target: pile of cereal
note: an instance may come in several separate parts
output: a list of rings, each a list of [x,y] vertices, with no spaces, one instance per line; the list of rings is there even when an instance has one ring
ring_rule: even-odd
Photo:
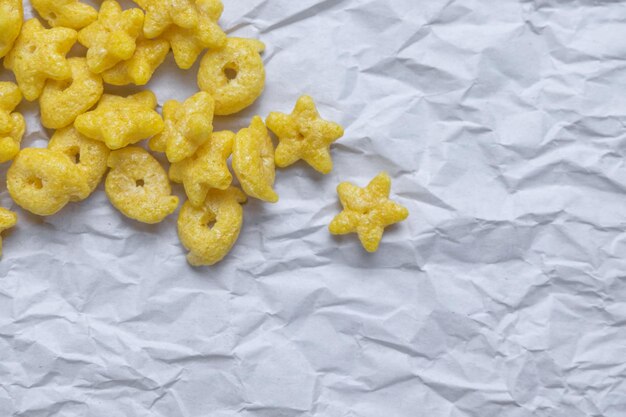
[[[0,82],[0,162],[13,161],[7,173],[7,190],[17,205],[36,215],[51,216],[69,203],[87,199],[106,175],[105,190],[111,204],[125,216],[147,224],[159,223],[176,211],[180,200],[172,193],[171,182],[182,184],[189,200],[183,204],[178,216],[178,233],[191,266],[212,265],[223,259],[234,246],[243,224],[243,205],[249,196],[274,204],[280,199],[274,189],[275,167],[286,167],[302,160],[324,175],[333,169],[329,146],[343,135],[343,127],[321,118],[311,97],[301,96],[291,114],[273,112],[264,120],[256,115],[248,127],[236,132],[213,132],[213,115],[231,115],[248,107],[264,92],[265,72],[261,54],[266,46],[256,39],[228,38],[217,23],[224,9],[220,0],[134,0],[140,8],[125,10],[114,0],[104,0],[99,11],[76,0],[30,0],[49,28],[36,18],[23,22],[23,0],[0,0],[0,55],[6,69],[12,70],[18,83]],[[391,180],[382,172],[364,189],[345,182],[337,187],[343,210],[331,223],[330,232],[334,234],[357,233],[366,251],[376,251],[386,226],[406,219],[408,210],[389,199]],[[171,50],[179,68],[188,70],[204,51],[197,80],[201,91],[181,103],[172,99],[164,103],[162,115],[157,112],[157,98],[150,90],[124,97],[104,93],[104,83],[117,86],[146,85]],[[46,149],[19,148],[26,128],[23,116],[14,111],[24,97],[28,101],[39,100],[42,125],[55,131]],[[148,138],[150,151],[165,153],[170,165],[168,173],[146,149],[134,145]],[[17,224],[17,214],[0,207],[0,232]],[[77,41],[86,48],[86,57],[65,58]],[[229,161],[240,188],[234,187]],[[270,131],[277,137],[278,145],[275,150]]]

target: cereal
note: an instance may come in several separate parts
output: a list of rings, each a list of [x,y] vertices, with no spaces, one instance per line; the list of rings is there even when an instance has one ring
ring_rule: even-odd
[[[111,169],[105,181],[105,191],[113,206],[126,216],[144,223],[152,224],[160,222],[175,210],[179,202],[178,197],[171,195],[171,187],[166,172],[155,158],[142,148],[136,147],[129,147],[110,153],[108,160],[108,165]]]
[[[170,47],[167,41],[158,39],[156,40],[138,39],[135,53],[131,59],[120,63],[102,73],[105,82],[112,85],[121,86],[131,84],[142,86],[148,83],[156,70],[164,61],[169,51]]]
[[[376,252],[383,235],[384,228],[395,223],[405,220],[409,214],[407,209],[389,199],[391,183],[390,177],[384,172],[380,172],[364,189],[347,182],[342,183],[336,188],[344,210],[332,220],[329,229],[332,234],[346,234],[356,232],[364,248],[369,252]]]
[[[145,12],[144,33],[145,37],[151,39],[155,38],[161,35],[165,30],[174,25],[186,29],[194,29],[198,26],[199,16],[198,10],[192,0],[134,0]]]
[[[241,206],[246,200],[246,196],[237,188],[232,187],[225,190],[218,190],[214,189],[210,191],[201,207],[196,207],[188,202],[183,205],[178,218],[178,233],[183,246],[191,252],[187,255],[188,262],[193,266],[212,265],[222,260],[231,250],[239,235],[243,222],[243,210]]]
[[[126,97],[122,97],[105,94],[95,110],[83,114],[77,117],[74,125],[78,131],[89,138],[105,142],[110,149],[116,150],[150,137],[161,132],[165,126],[161,117],[155,110],[157,102],[156,97],[151,91],[145,91],[140,93]]]
[[[308,96],[302,96],[298,100],[294,110],[290,115],[276,112],[271,112],[266,121],[268,128],[277,135],[279,142],[275,152],[275,162],[278,167],[286,167],[302,159],[320,173],[327,174],[332,170],[333,165],[330,153],[330,145],[341,137],[344,132],[342,127],[338,124],[321,119],[312,98]]]
[[[46,20],[51,27],[64,27],[79,30],[94,22],[98,16],[98,12],[92,7],[77,0],[31,0],[32,5],[42,18]]]
[[[22,27],[23,17],[23,11],[22,0],[0,0],[0,58],[6,56],[12,48],[15,41],[18,37]]]
[[[178,183],[183,183],[185,190],[191,204],[195,206],[201,206],[205,200],[208,192],[213,188],[223,190],[227,189],[232,183],[232,175],[228,169],[227,160],[231,154],[235,133],[228,131],[214,132],[209,141],[199,148],[195,155],[178,163],[173,163],[170,168],[169,175],[171,180]]]
[[[258,40],[237,38],[229,38],[222,49],[208,51],[202,59],[198,77],[198,84],[201,90],[208,92],[215,98],[215,111],[216,115],[228,115],[238,112],[251,105],[263,92],[265,83],[265,70],[260,54],[265,48],[264,44]]]
[[[4,59],[4,66],[14,72],[18,84],[25,98],[30,101],[36,100],[41,94],[47,79],[66,80],[72,76],[70,64],[65,57],[76,41],[77,34],[75,30],[66,28],[60,28],[45,29],[37,19],[30,19],[25,23],[19,36],[12,50]]]
[[[113,67],[120,62],[131,59],[136,49],[136,41],[142,31],[144,16],[142,11],[136,8],[123,11],[121,7],[115,0],[105,0],[100,9],[97,20],[79,32],[78,39],[81,44],[88,48],[87,61],[90,70],[95,73],[101,73]]]
[[[235,137],[233,148],[232,163],[233,169],[243,189],[249,196],[274,203],[280,199],[272,187],[275,180],[274,148],[266,128],[260,116],[255,116],[249,128],[241,129]]]
[[[7,186],[9,193],[13,199],[20,207],[37,215],[44,216],[53,215],[63,208],[70,201],[82,200],[88,196],[90,192],[87,182],[80,171],[67,155],[47,149],[27,148],[19,151],[7,173]]]
[[[150,142],[150,148],[155,151],[165,152],[169,161],[173,163],[178,162],[193,155],[197,149],[211,138],[213,127],[214,100],[208,93],[200,92],[189,98],[183,103],[173,100],[167,101],[163,108],[163,115],[165,123],[165,127],[162,133],[152,138]]]
[[[0,207],[0,233],[15,226],[17,223],[17,214],[5,208]],[[0,236],[0,257],[2,254],[2,239]]]
[[[92,73],[89,69],[85,58],[70,58],[68,61],[71,68],[71,79],[61,81],[49,80],[46,84],[40,98],[41,120],[44,126],[51,129],[59,129],[73,124],[77,116],[87,111],[99,101],[103,93],[102,76]]]
[[[0,163],[13,159],[20,149],[20,143],[25,131],[25,121],[23,116],[19,113],[13,112],[22,100],[22,95],[17,85],[9,82],[0,82]]]
[[[97,187],[108,168],[107,162],[110,150],[104,143],[87,138],[81,134],[72,127],[67,127],[56,132],[52,137],[48,145],[48,149],[66,154],[75,164],[80,171],[88,186],[91,194]]]
[[[182,69],[190,69],[196,61],[198,57],[205,48],[222,48],[226,42],[226,36],[217,23],[223,11],[223,6],[220,0],[196,0],[196,6],[199,12],[199,18],[197,27],[190,29],[173,26],[164,32],[163,37],[169,41],[171,45],[177,65]]]

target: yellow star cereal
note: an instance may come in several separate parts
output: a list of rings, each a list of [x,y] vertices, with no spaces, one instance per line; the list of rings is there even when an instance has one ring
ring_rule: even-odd
[[[103,84],[101,76],[90,71],[84,58],[70,58],[68,61],[71,68],[71,79],[62,81],[48,80],[40,97],[41,119],[43,126],[52,129],[59,129],[73,124],[76,118],[94,106],[100,99],[103,93]]]
[[[187,255],[188,262],[193,266],[212,265],[222,260],[231,250],[239,235],[243,221],[243,210],[240,205],[246,201],[246,196],[237,188],[232,187],[225,190],[218,190],[214,189],[209,192],[202,206],[198,207],[186,202],[181,209],[178,220],[178,232],[182,245],[191,252]]]
[[[0,163],[10,160],[19,152],[21,140],[25,131],[25,121],[23,116],[19,113],[13,112],[22,100],[22,95],[17,85],[9,82],[0,82]]]
[[[233,169],[243,189],[249,196],[273,203],[277,202],[279,198],[272,187],[275,180],[274,148],[263,121],[259,116],[255,116],[252,121],[250,127],[240,130],[237,134],[234,141],[232,159]]]
[[[78,39],[81,44],[88,48],[87,57],[88,66],[92,72],[101,73],[113,67],[120,62],[128,60],[133,56],[136,48],[136,41],[142,31],[144,16],[142,11],[136,8],[123,11],[121,7],[115,0],[105,0],[100,9],[97,20],[79,32]]]
[[[404,220],[408,217],[408,209],[394,202],[389,199],[391,183],[390,177],[383,171],[375,177],[364,189],[347,182],[342,183],[336,188],[344,210],[332,220],[329,229],[332,234],[346,234],[356,232],[364,248],[369,252],[376,252],[382,238],[385,227]]]
[[[223,48],[208,51],[202,59],[198,76],[198,84],[200,89],[211,94],[215,100],[215,115],[229,115],[238,112],[251,105],[263,92],[265,83],[265,70],[260,54],[265,48],[264,43],[253,39],[229,38]]]
[[[137,42],[135,53],[130,60],[118,63],[118,64],[102,73],[103,78],[106,83],[113,85],[121,86],[131,84],[142,86],[148,83],[157,69],[165,60],[170,48],[169,44],[165,39],[149,40],[140,38]]]
[[[71,78],[71,68],[65,56],[72,47],[76,41],[77,34],[75,30],[66,28],[60,28],[45,29],[37,19],[30,19],[25,23],[19,36],[13,48],[4,60],[4,66],[14,72],[18,84],[25,98],[30,101],[36,100],[41,94],[47,79],[64,80]]]
[[[145,12],[144,34],[147,38],[152,39],[161,35],[165,30],[171,26],[176,26],[186,29],[194,29],[198,26],[199,14],[195,4],[193,0],[134,0]]]
[[[275,152],[275,162],[278,167],[286,167],[302,159],[320,173],[327,174],[332,170],[333,165],[330,153],[330,145],[342,136],[344,132],[342,127],[338,124],[321,119],[312,98],[308,96],[302,96],[298,100],[294,110],[290,115],[276,112],[271,112],[266,121],[268,128],[277,135],[279,142]]]
[[[169,172],[170,179],[177,183],[183,183],[187,195],[191,204],[198,207],[203,204],[210,189],[226,190],[232,183],[232,175],[228,169],[227,160],[231,154],[235,133],[228,131],[220,132],[214,132],[210,140],[200,147],[196,153],[191,157],[171,165]]]
[[[81,200],[87,197],[90,192],[87,182],[80,171],[69,157],[63,153],[47,149],[27,148],[20,151],[7,172],[7,188],[12,198],[20,207],[37,215],[48,216],[55,214],[71,201]]]
[[[23,11],[22,0],[0,0],[0,59],[9,53],[22,28],[23,16]]]
[[[77,0],[31,0],[31,4],[41,17],[46,20],[51,27],[64,27],[78,30],[83,28],[94,22],[98,16],[98,12],[92,7]]]
[[[199,92],[182,103],[175,100],[168,100],[163,107],[163,114],[165,125],[164,131],[150,140],[150,148],[155,151],[165,152],[170,163],[179,162],[193,155],[199,147],[210,139],[213,128],[214,99],[207,93]]]
[[[0,207],[0,233],[15,226],[17,223],[17,214],[5,208]],[[0,257],[2,254],[2,239],[0,236]]]
[[[116,150],[150,137],[161,132],[165,126],[161,117],[155,110],[157,102],[156,97],[150,90],[126,97],[127,98],[105,94],[95,110],[83,114],[77,117],[74,125],[79,132],[90,138],[104,142],[111,150]]]
[[[113,206],[126,216],[144,223],[153,224],[160,222],[175,210],[179,202],[178,197],[171,195],[171,187],[166,172],[155,158],[142,148],[136,147],[129,147],[111,152],[108,161],[108,165],[111,169],[105,181],[105,190],[108,197]]]

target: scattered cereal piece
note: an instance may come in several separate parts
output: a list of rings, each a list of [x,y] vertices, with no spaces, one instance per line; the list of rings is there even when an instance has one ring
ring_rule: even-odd
[[[128,147],[111,153],[108,160],[108,165],[111,169],[105,181],[105,191],[113,206],[126,216],[144,223],[153,224],[160,222],[175,210],[179,202],[178,197],[171,195],[171,187],[166,172],[156,159],[141,147]]]
[[[329,227],[331,234],[346,234],[356,232],[364,248],[369,252],[376,252],[383,235],[384,228],[395,223],[405,220],[409,214],[407,209],[389,199],[391,183],[390,177],[384,172],[380,172],[364,189],[347,182],[342,183],[336,188],[344,210],[334,218]]]
[[[151,39],[155,38],[161,35],[165,30],[174,25],[186,29],[194,29],[198,26],[199,18],[199,14],[193,0],[134,0],[145,12],[144,34],[146,38]]]
[[[232,187],[225,190],[218,190],[214,189],[210,191],[201,207],[196,207],[188,202],[183,205],[178,218],[178,232],[182,245],[191,252],[187,255],[188,262],[193,266],[212,265],[222,260],[231,250],[239,235],[243,222],[243,210],[241,206],[246,200],[246,195],[237,188]]]
[[[298,100],[294,110],[290,115],[276,112],[271,112],[266,121],[267,127],[278,136],[279,142],[275,152],[275,162],[278,167],[286,167],[302,159],[320,173],[327,174],[332,170],[333,165],[330,153],[330,145],[341,137],[344,132],[342,127],[338,124],[321,119],[312,98],[308,96],[302,96]]]
[[[23,17],[23,11],[22,0],[0,0],[0,58],[1,58],[8,54],[19,34],[22,27]]]
[[[202,59],[198,76],[198,84],[200,89],[211,94],[215,100],[215,115],[229,115],[238,112],[251,105],[263,92],[265,83],[265,69],[260,54],[265,48],[263,43],[255,39],[228,38],[226,45],[221,49],[208,51]]]
[[[76,0],[31,0],[32,5],[42,18],[46,20],[51,27],[64,27],[79,30],[94,22],[98,16],[98,12],[91,6]]]
[[[0,207],[0,233],[15,226],[17,223],[17,214],[5,208]],[[2,239],[0,236],[0,257],[2,254]]]
[[[75,126],[78,131],[89,138],[105,142],[110,149],[116,150],[150,137],[161,132],[165,126],[161,117],[155,110],[157,103],[156,96],[150,91],[145,91],[140,93],[126,97],[122,97],[104,94],[96,109],[78,116],[75,122]]]
[[[213,128],[214,99],[207,92],[199,92],[182,103],[175,100],[168,100],[163,107],[163,115],[165,123],[165,127],[162,133],[152,138],[150,142],[150,148],[155,151],[165,152],[169,161],[175,163],[192,156],[198,148],[210,139]]]
[[[30,101],[36,100],[41,94],[47,79],[64,80],[71,78],[71,68],[65,56],[72,47],[76,41],[77,34],[75,30],[66,28],[60,28],[45,29],[37,19],[30,19],[25,23],[19,36],[13,48],[4,60],[4,66],[14,72],[18,84],[25,98]]]
[[[224,190],[232,184],[232,175],[228,169],[227,160],[231,154],[235,133],[228,131],[214,132],[210,140],[199,148],[195,155],[189,158],[171,165],[169,175],[171,180],[178,183],[183,183],[185,190],[191,204],[198,207],[203,204],[210,189],[214,188]]]
[[[17,85],[10,82],[0,82],[0,163],[8,161],[14,158],[20,150],[20,143],[25,131],[25,121],[23,116],[19,113],[13,112],[20,103],[22,99],[22,95]]]
[[[142,86],[148,83],[157,69],[165,60],[170,48],[168,41],[158,39],[156,40],[138,39],[137,46],[134,55],[130,60],[118,63],[118,64],[102,73],[105,82],[112,85],[121,86],[131,84]]]

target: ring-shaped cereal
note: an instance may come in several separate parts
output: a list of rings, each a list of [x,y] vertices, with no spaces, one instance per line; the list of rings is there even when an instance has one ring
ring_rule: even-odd
[[[258,40],[238,38],[229,38],[223,48],[208,51],[202,59],[198,76],[198,84],[200,89],[211,94],[215,100],[215,115],[228,115],[238,112],[251,105],[263,92],[265,83],[265,69],[260,54],[265,48],[264,44]]]
[[[243,222],[243,209],[240,205],[246,201],[246,195],[237,188],[232,187],[225,190],[210,190],[202,206],[196,207],[188,201],[183,205],[178,218],[178,232],[182,245],[191,252],[187,255],[188,262],[193,266],[212,265],[220,261],[229,253],[239,236]]]
[[[22,0],[0,0],[0,58],[4,57],[11,49],[21,30],[23,19],[23,11]]]
[[[153,224],[160,222],[175,210],[179,202],[178,197],[171,195],[171,186],[166,172],[155,158],[142,148],[132,146],[111,152],[108,159],[108,165],[111,169],[105,181],[105,190],[108,197],[113,206],[126,216],[144,223]]]
[[[5,208],[0,207],[0,233],[4,232],[3,231],[13,227],[17,224],[17,214]],[[2,254],[2,237],[0,237],[0,257]]]

